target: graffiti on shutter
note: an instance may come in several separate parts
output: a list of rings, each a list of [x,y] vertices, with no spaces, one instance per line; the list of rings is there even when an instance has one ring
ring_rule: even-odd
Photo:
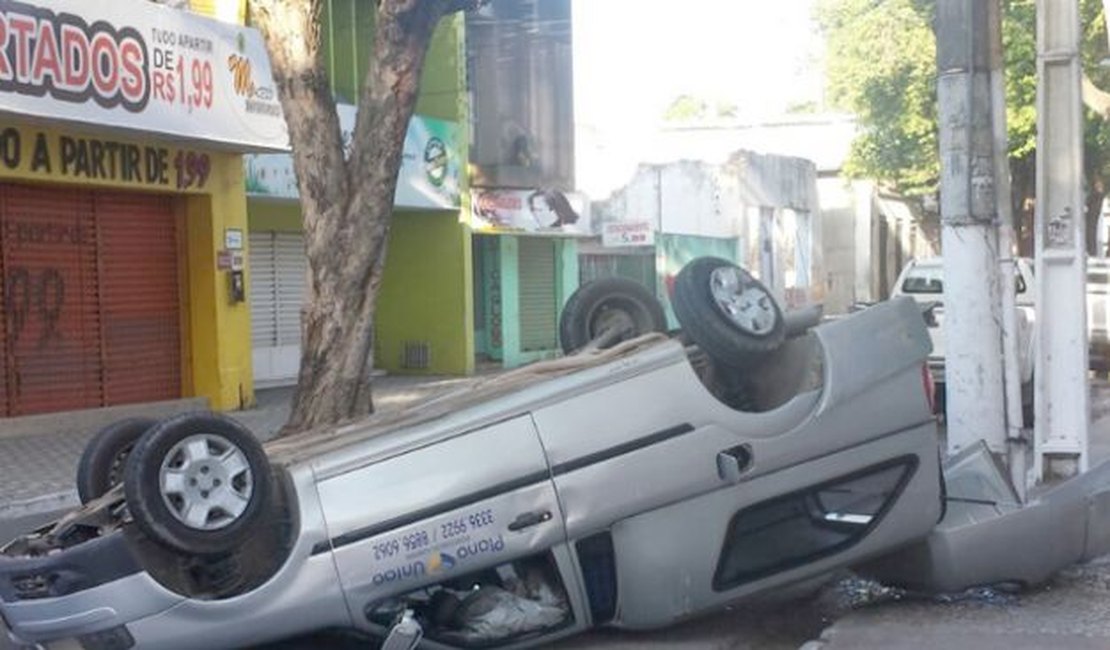
[[[100,406],[103,399],[101,388],[102,357],[97,288],[96,228],[89,193],[65,188],[40,189],[22,186],[4,186],[6,198],[3,217],[4,307],[9,371],[8,404],[10,416]]]

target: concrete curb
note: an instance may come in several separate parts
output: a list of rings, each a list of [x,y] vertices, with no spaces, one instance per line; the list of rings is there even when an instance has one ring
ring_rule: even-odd
[[[30,499],[16,502],[0,503],[0,520],[11,519],[73,508],[80,504],[76,490],[69,490],[45,495]]]
[[[90,434],[113,422],[132,417],[148,417],[160,419],[181,413],[208,409],[208,402],[206,398],[184,398],[159,402],[133,404],[91,409],[0,419],[0,439],[26,437],[45,434],[86,432]]]

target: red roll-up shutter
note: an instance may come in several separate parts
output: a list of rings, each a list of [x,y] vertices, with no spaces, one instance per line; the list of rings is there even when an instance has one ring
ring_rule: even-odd
[[[101,310],[103,324],[105,405],[180,398],[181,394],[180,306],[177,257],[178,247],[174,198],[168,196],[118,192],[96,192],[95,202],[100,240]]]
[[[5,220],[7,189],[5,185],[0,184],[0,417],[5,417],[9,415],[9,400],[8,395],[9,375],[7,327],[7,307],[5,289],[7,282],[4,262]]]
[[[4,321],[8,415],[16,415],[94,407],[102,404],[99,296],[97,289],[97,234],[90,192],[56,187],[46,188],[0,184],[4,196],[2,220],[2,249],[4,280]]]

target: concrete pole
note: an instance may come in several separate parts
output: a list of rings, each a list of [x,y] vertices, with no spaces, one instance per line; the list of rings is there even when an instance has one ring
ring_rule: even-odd
[[[1011,482],[1023,503],[1027,492],[1027,455],[1029,445],[1023,429],[1020,347],[1016,297],[1016,282],[1008,279],[1017,277],[1015,254],[1015,240],[1010,178],[1008,136],[1006,118],[1005,84],[1000,6],[999,2],[991,2],[989,7],[991,28],[989,64],[990,70],[991,112],[997,211],[998,218],[999,272],[1000,277],[1003,349],[1004,393],[1006,407],[1008,458]]]
[[[991,103],[990,45],[994,30],[999,30],[997,10],[990,10],[999,0],[939,0],[937,4],[937,43],[940,134],[942,250],[944,265],[944,321],[948,438],[948,451],[954,453],[983,439],[998,456],[1007,453],[1007,438],[1000,300],[996,183]]]
[[[1038,135],[1035,225],[1036,277],[1035,429],[1034,470],[1038,481],[1086,471],[1088,463],[1089,397],[1087,381],[1088,353],[1087,349],[1085,206],[1083,187],[1083,126],[1081,93],[1080,28],[1078,0],[1037,0]]]

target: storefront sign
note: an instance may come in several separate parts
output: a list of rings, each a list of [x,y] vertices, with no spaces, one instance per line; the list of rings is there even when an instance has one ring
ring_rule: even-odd
[[[602,234],[602,242],[604,247],[649,246],[655,243],[655,234],[652,223],[648,221],[624,221],[604,223]]]
[[[557,190],[529,190],[473,188],[472,193],[471,225],[476,231],[489,232],[520,232],[587,235],[591,234],[588,203],[584,195],[573,193],[567,194]]]
[[[243,250],[243,230],[238,228],[227,228],[225,231],[225,248],[229,250]]]
[[[410,121],[404,142],[403,157],[394,200],[395,205],[401,207],[443,209],[457,209],[460,205],[460,163],[458,149],[459,129],[456,123],[414,115]],[[299,195],[291,156],[284,154],[246,155],[245,160],[248,195],[296,199]],[[337,108],[343,141],[349,151],[357,110],[354,105],[340,104]]]
[[[5,126],[0,121],[0,172],[21,173],[30,177],[41,177],[55,180],[94,181],[182,191],[205,190],[210,178],[213,163],[208,153],[185,148],[145,145],[108,138],[88,137],[43,130]]]
[[[243,254],[237,251],[223,250],[217,251],[217,269],[221,271],[242,271],[245,266],[245,259]]]
[[[212,20],[184,11],[168,9],[140,0],[119,0],[109,3],[89,3],[78,0],[39,0],[28,3],[0,0],[0,112],[172,135],[189,139],[216,142],[243,149],[278,150],[288,148],[287,132],[261,35],[255,30]]]

